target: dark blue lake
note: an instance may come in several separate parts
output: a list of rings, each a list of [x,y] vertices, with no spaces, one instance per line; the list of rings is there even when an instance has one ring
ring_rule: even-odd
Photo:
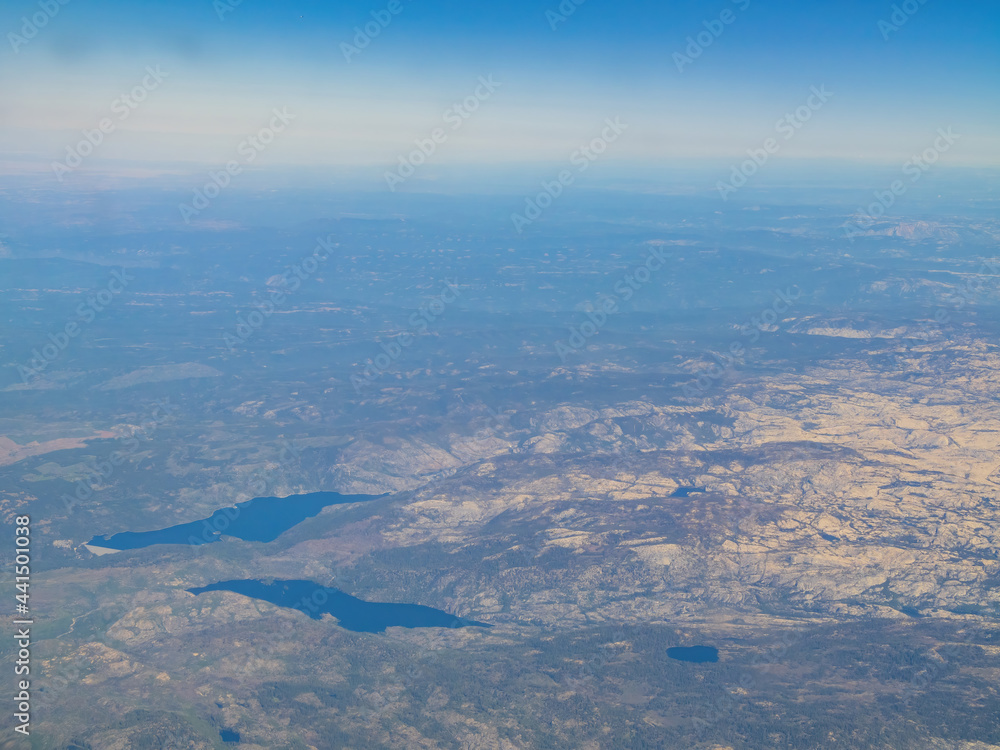
[[[220,730],[220,737],[223,742],[230,743],[239,743],[241,738],[239,733],[232,730],[222,729],[224,730]]]
[[[359,599],[337,589],[325,587],[310,581],[296,580],[276,580],[269,584],[256,580],[230,580],[187,590],[195,595],[216,591],[227,591],[266,601],[278,606],[295,609],[318,621],[325,612],[337,618],[341,627],[356,632],[381,633],[388,627],[396,626],[409,628],[432,627],[461,628],[466,627],[492,627],[487,624],[457,617],[446,612],[422,605],[370,602]]]
[[[687,497],[694,493],[706,493],[706,487],[678,487],[671,495],[671,497]]]
[[[385,496],[359,495],[344,495],[334,492],[317,492],[280,498],[274,497],[257,498],[215,512],[208,518],[159,530],[139,532],[121,532],[110,537],[96,536],[87,544],[117,550],[133,550],[160,544],[180,544],[201,545],[220,541],[223,534],[247,541],[269,542],[308,518],[316,516],[327,506],[370,501]]]
[[[713,663],[718,661],[718,649],[708,646],[694,646],[692,647],[673,647],[667,649],[667,654],[669,658],[681,661],[695,663]]]

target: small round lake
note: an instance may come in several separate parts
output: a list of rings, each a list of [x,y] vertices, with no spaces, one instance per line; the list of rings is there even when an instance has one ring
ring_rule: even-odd
[[[704,493],[707,491],[705,487],[681,486],[672,492],[670,496],[684,498],[688,497],[692,494],[699,493]]]
[[[224,743],[238,743],[241,741],[241,737],[239,733],[235,731],[226,729],[222,729],[219,734],[221,739]]]

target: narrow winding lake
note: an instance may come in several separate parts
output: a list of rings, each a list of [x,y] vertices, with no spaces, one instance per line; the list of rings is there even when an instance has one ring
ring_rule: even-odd
[[[88,546],[118,551],[138,549],[160,544],[181,544],[200,545],[218,542],[225,535],[247,541],[270,542],[306,519],[317,515],[327,506],[371,501],[384,496],[360,495],[344,495],[334,492],[316,492],[282,498],[272,497],[260,497],[217,511],[207,518],[159,530],[139,532],[121,532],[110,537],[96,536],[89,542]]]
[[[217,591],[226,591],[265,601],[278,606],[297,610],[318,621],[325,612],[337,618],[341,627],[355,632],[382,633],[388,627],[422,628],[427,627],[461,628],[466,627],[492,627],[488,624],[460,618],[443,611],[422,605],[372,602],[361,600],[337,589],[324,587],[314,582],[301,580],[276,580],[269,584],[256,580],[230,580],[187,590],[194,595]]]

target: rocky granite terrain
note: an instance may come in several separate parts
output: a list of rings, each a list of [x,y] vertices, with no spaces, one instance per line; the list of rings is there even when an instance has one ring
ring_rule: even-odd
[[[348,438],[303,438],[300,467],[324,475],[340,492],[394,492],[382,501],[328,509],[268,545],[227,542],[209,548],[159,547],[95,559],[73,539],[73,565],[45,572],[40,590],[40,645],[50,708],[41,728],[69,742],[66,719],[92,709],[79,688],[99,690],[101,710],[112,723],[76,739],[78,748],[152,747],[154,735],[172,737],[169,747],[212,747],[210,725],[240,729],[243,747],[760,747],[749,738],[769,737],[774,747],[873,747],[871,737],[887,736],[886,746],[983,750],[1000,746],[1000,730],[988,718],[955,728],[947,719],[947,706],[972,700],[987,717],[1000,709],[1000,399],[995,394],[997,346],[972,339],[944,350],[939,344],[873,337],[846,355],[777,373],[729,373],[729,381],[693,397],[678,386],[657,396],[596,397],[586,409],[568,402],[535,409],[530,403],[497,404],[495,411],[457,404],[423,428]],[[306,578],[382,601],[414,601],[495,625],[491,630],[390,630],[385,636],[361,634],[228,592],[192,597],[185,588],[238,577]],[[662,655],[666,646],[711,643],[721,651],[718,665],[684,665]],[[277,489],[299,490],[306,482],[275,474]],[[746,744],[720,744],[736,721]],[[142,697],[157,694],[160,708],[151,714]]]

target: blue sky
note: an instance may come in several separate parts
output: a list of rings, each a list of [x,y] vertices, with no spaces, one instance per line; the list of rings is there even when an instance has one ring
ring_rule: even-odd
[[[552,28],[560,2],[476,3],[434,0],[402,0],[388,25],[348,62],[341,47],[390,2],[287,2],[245,0],[219,17],[220,0],[158,2],[11,0],[0,11],[0,85],[7,94],[0,106],[0,164],[7,169],[44,168],[111,112],[117,97],[142,83],[147,65],[168,75],[100,145],[87,166],[165,164],[181,169],[226,163],[244,137],[266,126],[275,107],[294,113],[295,121],[261,153],[256,165],[391,165],[439,126],[448,107],[473,94],[482,75],[501,84],[432,157],[440,164],[557,163],[600,133],[605,118],[618,117],[630,127],[605,158],[623,164],[736,158],[774,134],[776,121],[805,103],[813,86],[826,86],[834,95],[782,146],[781,159],[827,158],[897,164],[933,143],[937,128],[952,127],[963,139],[946,156],[951,165],[1000,165],[1000,7],[994,2],[909,0],[914,11],[896,31],[879,22],[893,23],[893,2],[685,1],[668,3],[586,0]],[[707,25],[723,31],[696,59],[676,64]],[[24,17],[49,16],[33,38],[20,42]]]

